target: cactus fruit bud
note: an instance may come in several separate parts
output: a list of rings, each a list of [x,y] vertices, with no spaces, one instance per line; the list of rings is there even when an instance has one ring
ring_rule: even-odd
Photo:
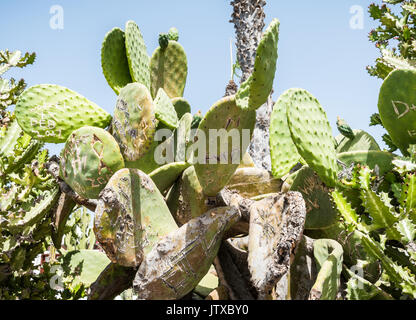
[[[177,28],[173,27],[169,29],[168,36],[169,40],[176,41],[180,40],[179,39],[179,32]]]
[[[124,167],[124,161],[119,146],[114,138],[105,129],[87,126],[73,132],[68,139],[61,153],[60,176],[71,188],[84,198],[97,199],[99,194],[113,174]]]
[[[160,33],[162,34],[159,34],[159,38],[158,39],[159,45],[161,49],[161,50],[165,50],[168,47],[169,41],[170,40],[168,34],[164,33]]]
[[[345,120],[340,118],[341,117],[337,117],[337,127],[340,133],[344,136],[349,139],[353,139],[355,135],[354,134],[353,130],[351,128]]]

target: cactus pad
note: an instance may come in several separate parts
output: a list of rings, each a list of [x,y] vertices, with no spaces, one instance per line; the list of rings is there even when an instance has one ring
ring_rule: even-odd
[[[163,88],[170,98],[181,97],[183,96],[188,71],[186,54],[182,46],[177,41],[169,41],[167,48],[163,50],[160,47],[156,49],[151,58],[150,65],[151,92],[153,97],[156,97],[159,88]]]
[[[256,115],[255,111],[242,109],[236,105],[235,96],[229,96],[220,100],[211,107],[199,125],[198,129],[205,133],[206,143],[204,150],[206,155],[204,162],[196,161],[194,168],[206,196],[213,196],[225,186],[239,165],[241,160],[245,153],[250,142],[256,119]],[[216,153],[210,154],[210,145],[216,146]],[[214,133],[209,131],[214,129]],[[236,140],[231,138],[236,136]]]
[[[56,85],[43,84],[34,86],[24,91],[19,98],[15,111],[16,117],[20,126],[26,133],[39,140],[52,143],[60,143],[65,142],[70,134],[77,129],[87,125],[104,128],[110,124],[111,120],[111,115],[92,102],[72,90]]]
[[[188,101],[185,99],[181,97],[177,97],[172,99],[172,102],[177,114],[179,120],[185,113],[191,113],[191,107]]]
[[[352,163],[357,164],[361,164],[367,166],[371,169],[375,169],[376,165],[377,165],[379,169],[379,173],[381,176],[388,172],[392,170],[394,166],[391,162],[397,157],[393,154],[385,151],[379,151],[371,150],[369,151],[355,151],[339,153],[337,156],[338,159],[349,167]]]
[[[352,138],[348,138],[343,135],[340,135],[336,137],[337,146],[335,151],[338,153],[354,151],[366,151],[373,150],[380,151],[380,148],[378,144],[372,136],[366,132],[362,130],[352,130],[353,134],[354,134]]]
[[[400,69],[392,71],[384,81],[381,87],[379,97],[378,106],[380,117],[384,127],[388,132],[392,140],[399,148],[404,155],[408,155],[408,149],[410,144],[416,144],[416,90],[416,71]]]
[[[154,106],[148,89],[143,84],[137,83],[132,83],[123,88],[120,93],[114,113],[114,117],[112,123],[113,135],[120,146],[121,151],[128,167],[133,166],[135,162],[141,158],[151,147],[158,122],[155,116]]]
[[[125,29],[125,40],[126,52],[131,76],[134,82],[138,82],[144,85],[150,89],[149,60],[149,55],[148,57],[146,46],[139,28],[134,21],[127,21]]]
[[[95,213],[94,231],[99,242],[112,262],[128,267],[133,267],[139,265],[142,259],[162,237],[177,229],[177,227],[161,194],[152,180],[148,176],[138,169],[123,169],[114,174],[101,194]]]
[[[287,108],[290,107],[290,97],[292,93],[296,91],[296,89],[289,89],[282,94],[274,105],[271,115],[270,122],[270,149],[272,173],[276,178],[280,178],[287,174],[299,161],[301,158],[294,143],[293,143],[287,120]]]
[[[243,197],[248,198],[252,198],[261,195],[279,192],[282,184],[281,180],[275,178],[266,170],[254,167],[247,167],[243,168],[238,168],[227,185],[228,190],[237,190],[239,194]]]
[[[178,125],[178,116],[172,102],[164,90],[160,88],[154,101],[155,111],[156,118],[165,126],[170,129],[175,129]]]
[[[124,161],[117,143],[115,139],[104,129],[87,126],[73,132],[68,139],[61,153],[60,176],[71,188],[84,198],[97,199],[99,194],[113,174],[124,167]]]
[[[186,168],[190,166],[190,164],[183,162],[173,162],[175,163],[170,163],[158,168],[149,174],[149,176],[157,186],[160,192],[164,192],[169,189]]]
[[[278,50],[279,27],[280,23],[277,19],[273,19],[263,35],[263,36],[258,46],[256,56],[253,73],[241,86],[236,97],[237,103],[240,107],[255,110],[265,103],[271,92],[275,75],[278,55],[277,48]]]
[[[306,212],[305,229],[320,229],[328,227],[337,221],[337,211],[333,209],[333,205],[329,194],[329,190],[313,170],[306,166],[293,174],[293,182],[290,189],[292,191],[297,191],[301,193],[305,201],[306,207]]]
[[[115,92],[118,95],[123,87],[132,82],[133,82],[130,73],[129,66],[126,54],[125,39],[125,33],[119,28],[114,28],[106,34],[101,51],[101,62],[103,73],[109,85]]]
[[[158,242],[154,248],[148,253],[139,268],[133,283],[133,287],[138,295],[138,299],[155,300],[166,300],[179,299],[183,297],[195,288],[208,271],[218,251],[225,231],[239,219],[239,213],[237,209],[226,207],[221,207],[209,211],[197,218],[193,219],[177,230],[166,236]]]
[[[305,90],[299,89],[292,93],[291,98],[291,106],[287,109],[288,122],[293,141],[297,148],[299,153],[309,166],[317,173],[324,183],[331,187],[335,186],[337,179],[337,167],[335,147],[331,129],[325,112],[315,97]]]

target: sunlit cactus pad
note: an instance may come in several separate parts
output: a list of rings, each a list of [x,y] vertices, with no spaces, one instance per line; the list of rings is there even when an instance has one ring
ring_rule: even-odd
[[[205,134],[206,142],[204,149],[206,152],[205,160],[200,154],[195,160],[195,170],[205,194],[209,196],[215,196],[227,183],[239,165],[242,158],[243,157],[250,142],[256,119],[256,115],[255,111],[243,109],[236,105],[236,101],[234,96],[228,96],[215,103],[209,110],[199,125],[199,130]],[[216,153],[210,153],[210,144],[217,146]],[[209,130],[217,129],[218,136]]]
[[[127,166],[130,166],[130,162],[134,162],[138,160],[149,151],[153,141],[158,122],[155,116],[155,110],[149,90],[142,84],[138,83],[132,83],[122,89],[118,98],[112,123],[113,135],[119,144]]]
[[[43,84],[34,86],[24,91],[21,95],[16,106],[15,113],[19,124],[26,133],[37,139],[45,142],[58,143],[65,142],[71,133],[77,129],[87,125],[104,128],[110,124],[111,120],[111,115],[94,103],[77,93],[71,90],[61,86],[48,84]]]
[[[175,109],[178,117],[179,119],[186,113],[191,113],[191,107],[188,101],[182,97],[177,97],[172,99],[172,102]]]
[[[125,266],[138,266],[143,258],[163,236],[164,236],[178,228],[161,194],[151,178],[138,169],[123,169],[114,174],[102,192],[95,213],[94,231],[99,242],[112,262]]]
[[[236,97],[238,106],[249,108],[255,110],[265,103],[272,90],[276,69],[278,55],[277,48],[278,50],[279,31],[280,21],[274,18],[266,30],[257,48],[256,56],[253,73],[241,86]]]
[[[325,112],[316,98],[305,90],[300,89],[292,93],[291,98],[291,105],[287,110],[288,122],[293,141],[295,144],[299,153],[311,168],[317,173],[324,183],[330,186],[335,186],[337,179],[337,173],[338,169],[336,159],[336,155],[332,131]]]
[[[399,69],[390,73],[383,83],[380,90],[378,105],[379,112],[383,125],[388,132],[392,140],[399,148],[404,155],[408,155],[408,150],[410,144],[416,144],[416,70],[411,70]]]
[[[147,88],[151,88],[150,87],[149,63],[150,59],[147,53],[147,49],[143,39],[142,35],[138,26],[134,21],[127,21],[125,29],[125,40],[126,52],[131,76],[134,82],[138,82],[144,84]]]
[[[270,149],[272,173],[276,178],[280,178],[287,174],[299,161],[301,158],[294,143],[288,126],[287,115],[287,109],[291,107],[291,100],[290,100],[292,93],[296,92],[296,89],[289,89],[282,94],[274,105],[271,115],[270,122]]]
[[[156,118],[168,128],[171,129],[175,129],[178,125],[178,116],[171,100],[164,90],[160,88],[154,100],[155,112]]]
[[[163,88],[170,98],[181,97],[183,96],[188,72],[187,59],[184,49],[178,42],[170,40],[166,49],[163,49],[159,47],[155,50],[151,58],[150,65],[151,92],[153,97],[156,97],[159,88]]]
[[[107,33],[103,42],[101,52],[101,62],[104,75],[109,85],[115,92],[118,95],[121,89],[129,83],[133,82],[130,74],[129,65],[126,54],[125,37],[124,31],[119,28],[114,28]]]
[[[111,134],[103,129],[94,127],[87,126],[74,131],[69,137],[61,154],[60,177],[80,195],[85,198],[90,198],[94,199],[98,198],[99,194],[113,174],[124,167],[124,161],[117,143]]]

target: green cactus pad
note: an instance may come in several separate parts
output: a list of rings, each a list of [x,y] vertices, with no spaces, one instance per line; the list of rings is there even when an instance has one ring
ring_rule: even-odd
[[[63,263],[65,267],[68,267],[70,274],[76,274],[73,280],[72,285],[74,286],[83,284],[85,287],[89,287],[98,277],[110,262],[110,261],[105,254],[97,250],[76,250],[67,252],[63,257]]]
[[[148,89],[143,84],[137,83],[132,83],[123,88],[120,93],[114,113],[114,117],[112,123],[113,135],[120,146],[121,151],[128,167],[134,166],[135,162],[141,158],[145,154],[149,151],[153,142],[156,129],[158,122],[155,116],[155,112],[153,102]]]
[[[125,39],[124,31],[119,28],[114,28],[106,34],[101,51],[101,62],[103,73],[109,85],[115,92],[118,95],[123,87],[132,82],[133,82],[130,74],[129,65],[126,54]]]
[[[378,105],[379,112],[383,125],[388,132],[392,140],[399,148],[404,155],[408,155],[408,149],[410,144],[416,144],[416,71],[412,70],[399,69],[391,72],[384,81],[381,87],[379,96]]]
[[[380,151],[381,149],[376,141],[371,135],[366,132],[362,130],[353,130],[354,137],[350,139],[342,135],[338,135],[336,138],[337,145],[336,150],[337,153],[340,153],[354,151],[367,151],[371,150]]]
[[[191,113],[191,107],[188,101],[182,97],[177,97],[172,99],[172,102],[177,114],[179,120],[183,115],[187,113]]]
[[[163,88],[167,94],[171,99],[177,97],[182,97],[184,92],[188,70],[186,54],[182,46],[178,42],[170,40],[167,48],[163,51],[159,46],[154,52],[151,58],[150,65],[151,92],[153,97],[156,97],[159,88]]]
[[[34,86],[24,91],[17,102],[15,110],[16,117],[21,128],[28,134],[41,141],[53,143],[61,143],[66,141],[68,136],[75,130],[86,125],[104,128],[110,124],[111,120],[111,115],[92,102],[72,90],[56,85],[43,84]]]
[[[167,47],[169,43],[169,38],[167,34],[165,33],[161,33],[160,35],[159,33],[159,37],[158,39],[159,45],[162,50],[165,50]]]
[[[299,161],[301,158],[292,139],[287,120],[287,109],[291,107],[290,102],[290,98],[292,93],[296,92],[296,89],[289,89],[282,94],[274,105],[271,115],[270,122],[270,138],[269,142],[270,146],[271,164],[272,173],[276,178],[280,178],[287,174]]]
[[[127,21],[125,29],[125,40],[126,52],[131,76],[134,82],[138,82],[144,85],[150,89],[150,80],[149,67],[150,63],[148,54],[146,46],[139,28],[134,21]]]
[[[349,167],[352,163],[357,164],[361,164],[367,166],[371,169],[375,169],[376,165],[379,167],[379,172],[381,176],[388,172],[392,170],[394,166],[393,166],[392,162],[397,156],[391,153],[384,151],[376,151],[372,150],[370,151],[356,151],[339,153],[337,156],[338,159]]]
[[[337,221],[337,211],[333,209],[333,205],[330,198],[328,189],[318,176],[311,168],[304,166],[303,168],[291,175],[291,179],[293,180],[290,190],[293,191],[297,191],[301,193],[305,201],[306,211],[305,229],[320,229],[329,227]]]
[[[317,99],[304,89],[298,89],[291,94],[291,106],[287,110],[288,122],[293,141],[297,148],[299,153],[307,163],[319,176],[323,182],[332,188],[337,182],[337,169],[336,155],[332,131],[325,112],[319,103]]]
[[[172,102],[164,90],[160,88],[154,101],[155,111],[156,118],[169,129],[176,129],[178,125],[178,116]]]
[[[190,166],[184,171],[180,180],[178,181],[177,190],[170,198],[170,208],[175,220],[179,225],[183,225],[192,219],[198,217],[207,211],[206,196],[196,174],[194,166]],[[177,201],[177,205],[172,202]],[[172,210],[176,208],[178,210]]]
[[[225,186],[232,176],[239,165],[241,160],[245,153],[250,142],[256,119],[256,112],[252,110],[246,110],[236,106],[235,96],[229,96],[220,100],[211,107],[199,125],[198,129],[205,133],[206,140],[205,149],[205,160],[199,154],[199,159],[195,161],[194,168],[204,192],[208,196],[214,196]],[[214,154],[210,154],[210,144],[217,147],[217,152]],[[239,145],[233,146],[233,142],[231,138],[234,134]],[[219,140],[216,135],[209,132],[214,129],[218,130]],[[220,151],[224,148],[224,154]],[[221,133],[220,129],[224,129]]]
[[[94,231],[99,242],[112,262],[128,267],[134,267],[140,264],[143,258],[163,236],[164,236],[178,228],[161,194],[151,178],[138,169],[123,169],[114,174],[101,194],[95,213]]]
[[[239,218],[238,210],[227,207],[221,207],[210,210],[201,216],[190,221],[177,230],[166,236],[161,240],[145,258],[138,270],[135,278],[133,282],[133,287],[138,295],[138,299],[155,300],[165,300],[180,299],[193,290],[207,273],[212,263],[218,252],[225,231],[236,222]]]
[[[340,278],[342,269],[343,255],[343,248],[338,242],[328,239],[319,239],[314,241],[314,255],[316,260],[318,272],[317,278],[315,283],[311,290],[310,295],[310,300],[335,300],[337,296],[340,284]]]
[[[101,191],[105,186],[113,174],[124,167],[124,161],[119,146],[113,136],[104,129],[87,126],[73,132],[68,139],[61,153],[60,176],[71,188],[84,198],[97,199]]]
[[[275,76],[278,53],[279,28],[280,24],[279,20],[273,19],[263,35],[257,49],[253,73],[241,86],[237,93],[236,97],[237,103],[240,107],[255,110],[265,103],[271,92]]]
[[[185,162],[173,162],[175,163],[170,163],[163,166],[155,170],[149,174],[149,176],[157,186],[160,192],[164,192],[170,188],[177,179],[186,168],[190,166],[190,164]]]

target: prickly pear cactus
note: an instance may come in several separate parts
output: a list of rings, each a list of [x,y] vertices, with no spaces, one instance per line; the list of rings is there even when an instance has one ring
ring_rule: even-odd
[[[325,113],[318,100],[305,90],[300,89],[292,93],[291,98],[291,105],[287,110],[288,121],[289,127],[293,141],[299,153],[309,166],[318,174],[321,179],[327,186],[331,187],[335,186],[337,179],[337,173],[338,169],[336,159],[336,155],[332,131]]]
[[[169,40],[176,41],[180,40],[179,39],[179,30],[178,32],[177,28],[173,27],[171,28],[170,28],[168,32],[168,36]]]
[[[415,104],[416,94],[413,92],[416,85],[416,70],[397,69],[390,73],[383,83],[380,90],[378,105],[379,112],[383,125],[388,132],[392,140],[399,148],[404,155],[408,155],[407,150],[410,144],[416,144],[416,134],[415,127],[416,121]]]
[[[318,272],[317,278],[315,283],[311,290],[309,298],[311,300],[335,300],[340,286],[340,277],[342,269],[343,255],[343,250],[341,245],[336,241],[329,239],[319,239],[314,241],[314,254],[316,261]]]
[[[241,168],[238,168],[228,183],[226,187],[231,190],[237,190],[242,197],[249,198],[255,197],[261,195],[279,192],[281,188],[282,183],[280,179],[274,178],[267,170],[261,169],[254,167],[245,167]]]
[[[113,174],[124,167],[124,161],[117,143],[111,134],[100,128],[87,126],[74,131],[68,139],[61,153],[60,176],[68,185],[82,197],[92,199],[97,199],[99,194]]]
[[[165,300],[180,299],[196,287],[196,286],[207,273],[218,251],[225,231],[237,221],[240,217],[237,209],[229,207],[221,207],[209,211],[201,216],[190,221],[177,230],[162,238],[147,255],[137,271],[136,276],[133,282],[133,287],[138,295],[138,299],[155,300]]]
[[[270,145],[271,165],[272,173],[276,178],[280,178],[284,176],[300,161],[301,157],[298,152],[296,146],[293,142],[287,120],[287,109],[291,107],[291,96],[297,89],[289,89],[280,96],[273,108],[270,121]]]
[[[378,144],[372,136],[366,132],[362,130],[352,130],[350,126],[342,119],[338,117],[337,122],[337,127],[341,134],[335,138],[337,144],[336,149],[337,153],[347,152],[354,151],[361,151],[374,150],[379,151],[381,150]]]
[[[184,92],[188,70],[186,54],[182,46],[178,42],[170,40],[166,48],[165,49],[158,47],[153,54],[150,61],[150,74],[151,92],[153,97],[156,97],[159,88],[163,88],[170,98],[182,97]]]
[[[185,169],[186,169],[191,165],[186,162],[173,162],[175,163],[170,163],[160,167],[149,174],[149,176],[153,181],[156,185],[161,193],[162,193],[169,189],[175,182]]]
[[[191,107],[188,101],[182,97],[177,97],[172,99],[172,102],[177,114],[179,120],[183,115],[187,113],[191,113]]]
[[[151,178],[138,169],[121,169],[113,175],[102,192],[95,212],[94,231],[99,242],[112,262],[128,267],[138,266],[160,238],[177,229],[177,226],[161,194]]]
[[[130,20],[126,22],[125,33],[125,43],[126,51],[130,73],[133,81],[140,83],[150,89],[149,61],[149,57],[147,53],[147,49],[142,36],[141,32],[139,28],[135,22]]]
[[[144,84],[136,83],[132,83],[123,88],[120,92],[117,102],[112,123],[113,135],[120,146],[121,151],[125,160],[127,167],[134,167],[135,163],[149,150],[152,144],[158,122],[155,116],[155,108],[149,91]]]
[[[164,90],[160,88],[154,100],[155,111],[155,115],[158,120],[165,126],[170,129],[176,129],[178,125],[178,116],[172,102]]]
[[[205,157],[198,153],[194,166],[197,175],[204,192],[208,196],[213,196],[225,186],[239,165],[243,156],[246,151],[251,139],[251,135],[254,128],[256,117],[255,111],[241,109],[236,103],[235,96],[229,96],[220,100],[211,107],[199,125],[198,129],[205,135],[206,139],[205,143],[201,142],[202,150],[207,153]],[[237,151],[232,148],[240,147]],[[213,145],[217,149],[212,149]],[[220,143],[217,142],[220,137]],[[214,129],[218,130],[216,133]]]
[[[305,200],[307,214],[305,222],[305,229],[319,229],[328,227],[335,223],[337,219],[337,211],[333,209],[333,205],[330,197],[328,188],[311,168],[304,166],[304,167],[290,176],[287,180],[291,180],[290,190],[300,192]]]
[[[77,129],[88,125],[102,128],[106,128],[111,123],[111,115],[92,102],[72,90],[56,85],[45,84],[34,86],[24,91],[21,95],[16,105],[15,112],[18,123],[25,132],[31,136],[41,141],[55,143],[60,143],[65,142],[71,133]]]
[[[344,152],[337,154],[337,158],[342,162],[348,166],[352,164],[361,164],[367,166],[372,169],[378,167],[379,173],[382,177],[386,173],[392,170],[394,166],[392,162],[397,156],[389,152],[383,151],[379,151],[371,150],[369,151],[356,151]]]
[[[130,73],[128,60],[127,59],[125,41],[126,43],[124,31],[119,28],[114,28],[107,33],[104,39],[101,50],[101,62],[103,73],[109,85],[115,92],[118,95],[123,87],[132,82],[133,82]]]
[[[255,110],[265,103],[272,89],[274,79],[276,70],[276,66],[278,54],[277,52],[280,22],[274,18],[264,33],[256,52],[256,57],[254,65],[254,70],[252,74],[241,86],[237,93],[236,98],[237,103],[240,107]]]
[[[168,34],[164,33],[160,33],[162,34],[159,34],[159,38],[158,39],[159,45],[162,50],[165,50],[167,47],[169,43],[169,39],[170,41]]]

